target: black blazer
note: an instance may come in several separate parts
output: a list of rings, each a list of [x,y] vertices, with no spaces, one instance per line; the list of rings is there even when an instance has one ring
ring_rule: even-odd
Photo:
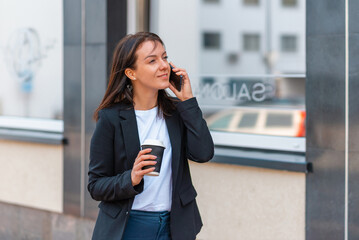
[[[111,107],[100,111],[98,121],[91,141],[88,190],[94,200],[102,201],[99,205],[100,209],[93,234],[92,240],[121,240],[135,196],[143,191],[144,180],[138,185],[133,188],[131,178],[131,170],[135,159],[140,149],[140,144],[135,113],[133,107],[118,103]],[[187,158],[197,162],[208,162],[214,155],[214,145],[210,134],[195,97],[177,104],[177,109],[170,117],[165,118],[172,147],[172,172],[173,186],[172,203],[170,216],[171,220],[170,227],[173,240],[194,240],[201,229],[202,223],[195,198],[197,194],[192,184],[188,162]]]

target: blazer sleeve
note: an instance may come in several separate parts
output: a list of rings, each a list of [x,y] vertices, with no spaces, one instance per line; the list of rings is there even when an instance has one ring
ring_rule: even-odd
[[[131,170],[128,170],[122,173],[115,175],[114,170],[114,138],[115,128],[110,122],[105,111],[101,110],[99,113],[99,119],[92,137],[90,147],[90,159],[88,177],[89,175],[88,190],[92,198],[99,201],[115,201],[127,199],[134,197],[137,194],[143,191],[143,181],[134,187],[132,185],[131,174]]]
[[[196,98],[192,98],[182,102],[177,103],[177,108],[185,126],[185,133],[187,153],[187,158],[194,161],[199,162],[206,162],[212,159],[214,154],[214,146],[212,138],[208,128],[198,104]]]

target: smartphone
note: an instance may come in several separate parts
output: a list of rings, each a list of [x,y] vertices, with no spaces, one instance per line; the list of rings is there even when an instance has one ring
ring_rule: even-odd
[[[179,91],[181,91],[182,83],[182,75],[177,75],[173,70],[172,71],[173,67],[170,63],[170,68],[171,68],[169,80],[172,85]]]

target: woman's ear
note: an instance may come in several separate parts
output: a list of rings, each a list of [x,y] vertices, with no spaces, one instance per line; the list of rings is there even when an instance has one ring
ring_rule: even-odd
[[[128,78],[132,80],[136,80],[135,74],[133,70],[129,68],[128,68],[126,69],[125,70],[125,74]]]

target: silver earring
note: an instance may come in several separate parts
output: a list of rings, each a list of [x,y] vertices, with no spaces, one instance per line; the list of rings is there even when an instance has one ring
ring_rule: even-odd
[[[128,84],[127,87],[129,91],[132,91],[133,88],[132,85]]]

